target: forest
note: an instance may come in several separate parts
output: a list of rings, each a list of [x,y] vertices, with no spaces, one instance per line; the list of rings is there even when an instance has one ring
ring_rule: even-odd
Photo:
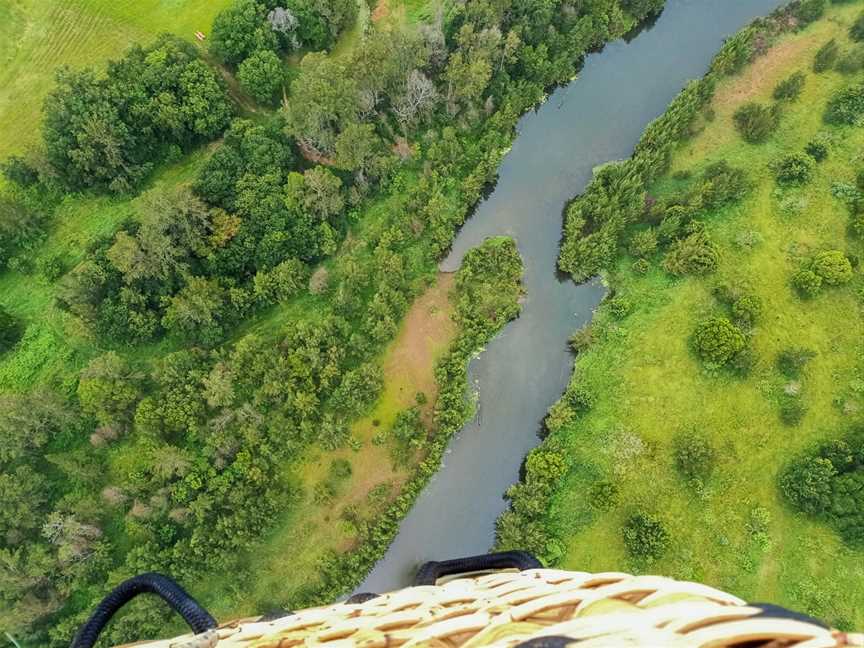
[[[217,13],[203,45],[189,34],[156,36],[89,67],[60,67],[43,101],[40,138],[27,147],[5,151],[0,198],[0,494],[0,626],[23,645],[62,646],[108,587],[135,573],[160,570],[195,586],[211,609],[237,614],[267,604],[291,608],[331,600],[354,586],[385,549],[417,494],[439,465],[447,440],[470,413],[465,374],[469,358],[519,310],[521,264],[513,241],[494,238],[467,256],[451,295],[457,334],[437,365],[434,403],[422,393],[369,439],[355,433],[357,421],[372,410],[384,387],[381,361],[412,301],[435,280],[437,262],[495,175],[521,114],[543,99],[546,88],[572,78],[584,54],[625,33],[662,6],[661,0],[628,0],[431,3],[381,17],[349,0],[233,0]],[[262,595],[251,590],[267,566],[248,559],[281,530],[304,534],[292,512],[302,507],[341,515],[325,537],[312,535],[283,591]],[[164,608],[142,599],[105,633],[105,645],[172,634]],[[377,484],[359,506],[345,504],[346,484],[375,445],[386,448],[388,459],[377,471],[402,477]],[[718,184],[736,181],[732,169],[721,166],[713,177]],[[309,479],[306,466],[325,465],[320,479]]]
[[[544,442],[527,459],[522,480],[509,490],[510,509],[497,520],[497,546],[531,549],[548,564],[586,571],[623,570],[713,583],[750,600],[771,600],[846,629],[862,625],[860,565],[862,538],[864,323],[862,192],[864,17],[860,3],[813,1],[790,4],[726,40],[705,77],[690,84],[646,130],[630,159],[598,168],[591,185],[567,205],[559,267],[579,281],[600,273],[610,290],[592,322],[570,338],[577,364],[565,394],[547,413]]]

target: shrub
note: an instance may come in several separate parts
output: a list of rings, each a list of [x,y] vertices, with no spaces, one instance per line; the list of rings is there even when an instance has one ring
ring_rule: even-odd
[[[748,294],[740,297],[733,302],[731,308],[732,313],[736,321],[748,327],[753,326],[758,318],[762,314],[763,307],[761,299],[757,295]]]
[[[798,395],[784,395],[780,404],[780,419],[783,424],[789,426],[796,426],[801,422],[806,412],[806,408]]]
[[[818,50],[814,60],[813,67],[814,72],[819,73],[824,72],[832,68],[838,59],[839,51],[839,47],[835,39],[831,39]]]
[[[823,118],[826,123],[837,125],[853,125],[858,123],[860,117],[864,111],[864,84],[857,84],[842,89],[833,94],[827,104]]]
[[[0,169],[9,182],[13,182],[23,187],[29,187],[35,184],[39,179],[38,172],[25,160],[19,156],[11,156],[0,164]]]
[[[644,258],[640,258],[635,260],[631,266],[631,270],[637,274],[643,275],[648,273],[652,265]],[[861,221],[864,223],[864,220]],[[853,226],[854,229],[854,223]]]
[[[799,378],[806,364],[815,356],[815,352],[809,349],[801,347],[793,347],[784,350],[779,353],[776,360],[776,365],[781,374],[790,379],[795,379]]]
[[[748,102],[740,107],[734,114],[733,119],[736,127],[745,141],[754,144],[763,143],[775,131],[779,124],[779,112],[776,107],[770,107],[754,102]]]
[[[791,282],[793,286],[802,297],[810,298],[818,294],[821,288],[822,282],[822,278],[811,270],[805,269],[801,269],[793,274]]]
[[[844,53],[838,60],[834,69],[843,74],[854,74],[864,69],[864,47],[857,46]]]
[[[848,258],[840,251],[833,250],[819,253],[814,257],[812,265],[812,271],[821,278],[824,283],[833,286],[844,284],[849,282],[852,277],[852,266]]]
[[[13,347],[20,339],[23,333],[22,328],[17,320],[4,309],[0,306],[0,354],[4,353]]]
[[[607,301],[608,308],[613,317],[617,319],[623,319],[629,314],[632,309],[632,302],[624,296],[618,295]]]
[[[805,26],[821,18],[825,10],[826,0],[801,0],[794,9],[793,14],[801,26]]]
[[[864,41],[864,11],[855,20],[849,31],[849,35],[852,40],[858,42]]]
[[[692,481],[706,481],[711,475],[715,467],[717,456],[715,450],[706,438],[695,434],[690,433],[677,436],[674,442],[674,459],[676,468],[683,478]]]
[[[794,462],[781,473],[780,480],[781,491],[788,501],[796,507],[809,514],[820,514],[824,512],[830,507],[832,482],[838,473],[831,461],[823,457],[809,456]]]
[[[742,170],[731,166],[724,159],[709,165],[705,170],[695,193],[691,198],[691,202],[696,208],[715,209],[739,201],[747,192],[750,186],[746,173]]]
[[[61,258],[57,254],[40,259],[37,263],[37,268],[39,272],[47,281],[52,282],[61,277],[64,273],[64,266]]]
[[[746,347],[746,340],[741,330],[725,317],[715,316],[704,320],[697,325],[694,335],[694,342],[696,350],[703,361],[720,365],[725,365]]]
[[[779,83],[775,88],[773,94],[773,98],[778,101],[793,101],[797,100],[803,90],[806,79],[806,75],[800,71],[794,73],[790,76]]]
[[[684,239],[674,242],[663,261],[663,268],[669,273],[679,276],[687,274],[706,274],[715,270],[719,262],[719,253],[717,248],[706,233],[697,231],[691,234]]]
[[[630,241],[629,250],[632,255],[638,257],[642,257],[650,255],[656,250],[658,243],[656,231],[652,228],[638,231],[634,233]]]
[[[806,183],[810,180],[815,163],[810,156],[799,153],[792,153],[775,162],[772,166],[777,182],[782,185],[801,185]]]
[[[620,500],[619,488],[615,482],[607,481],[601,481],[592,485],[588,492],[588,500],[590,505],[594,508],[601,511],[608,511],[616,507]]]
[[[666,552],[670,544],[670,537],[662,521],[656,517],[645,513],[636,513],[628,518],[622,529],[622,534],[626,550],[633,558],[647,562],[651,562],[662,557]]]
[[[823,143],[815,140],[808,143],[805,148],[805,153],[811,157],[817,162],[822,162],[828,157],[828,147]]]

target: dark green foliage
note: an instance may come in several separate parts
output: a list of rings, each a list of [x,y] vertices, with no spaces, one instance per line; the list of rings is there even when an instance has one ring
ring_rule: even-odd
[[[793,14],[803,27],[821,18],[824,12],[826,4],[826,0],[800,0],[793,12]]]
[[[789,426],[798,426],[806,413],[806,409],[799,395],[786,394],[781,398],[779,411],[780,415],[780,419],[783,424]]]
[[[864,47],[860,46],[856,46],[842,54],[835,65],[835,69],[842,74],[854,74],[864,69]]]
[[[821,278],[824,284],[832,286],[842,285],[850,281],[853,273],[851,264],[849,260],[842,252],[835,250],[820,252],[814,256],[811,269],[817,275]]]
[[[717,453],[706,437],[690,433],[677,435],[674,442],[674,459],[676,468],[684,479],[693,482],[704,482],[709,479],[715,467],[717,460]]]
[[[8,180],[26,188],[35,184],[39,179],[38,172],[22,157],[13,155],[6,159],[0,165],[3,174]]]
[[[259,103],[269,106],[275,105],[279,100],[282,94],[285,81],[285,74],[283,64],[277,55],[269,50],[258,50],[242,61],[238,67],[237,78],[242,89]]]
[[[813,140],[805,146],[805,153],[811,157],[817,162],[821,162],[828,158],[828,147],[822,142]]]
[[[738,327],[724,317],[714,316],[701,321],[697,326],[694,335],[694,345],[697,352],[704,362],[719,365],[725,365],[746,347],[746,339]]]
[[[851,27],[850,26],[849,35],[851,40],[858,42],[864,41],[864,13],[861,13],[856,19]]]
[[[733,116],[734,124],[745,141],[754,144],[764,143],[778,127],[780,114],[776,106],[768,106],[754,102],[747,102],[737,109]]]
[[[641,562],[650,563],[663,557],[670,546],[671,540],[663,522],[658,518],[652,515],[642,512],[631,515],[627,520],[622,529],[622,534],[625,547],[631,557]]]
[[[864,84],[856,84],[842,89],[833,94],[828,103],[823,118],[826,123],[836,125],[857,125],[864,110]]]
[[[827,42],[818,50],[813,63],[813,70],[817,73],[821,73],[829,70],[833,68],[839,56],[840,52],[839,46],[836,40],[832,39]]]
[[[806,453],[788,465],[780,474],[779,483],[781,492],[792,506],[829,524],[836,529],[844,540],[859,547],[864,540],[864,478],[864,435],[859,427],[841,439],[829,442]]]
[[[64,266],[61,257],[54,255],[52,256],[44,257],[37,262],[37,268],[39,272],[47,281],[52,282],[59,278],[64,272]]]
[[[639,257],[648,256],[656,250],[658,244],[657,235],[654,229],[650,228],[645,230],[641,230],[634,233],[630,240],[629,250],[632,255]]]
[[[778,101],[794,101],[798,99],[802,91],[806,81],[806,75],[800,71],[793,74],[782,81],[775,87],[773,94],[773,98]]]
[[[777,182],[782,185],[802,185],[810,182],[814,167],[814,159],[808,155],[801,153],[791,153],[773,163],[772,166]]]
[[[713,210],[739,201],[745,196],[750,187],[750,183],[744,170],[733,167],[723,160],[708,165],[702,174],[700,181],[696,186],[689,197],[689,201],[693,210],[704,209]]]
[[[19,340],[23,333],[23,328],[20,322],[5,310],[4,308],[0,307],[0,354],[4,353],[13,347]]]
[[[717,248],[706,233],[702,231],[697,231],[684,238],[673,243],[663,261],[663,268],[668,272],[675,275],[695,274],[700,275],[712,272],[716,269],[719,261],[719,253]]]
[[[77,72],[62,68],[57,75],[57,86],[45,100],[43,134],[48,158],[72,188],[96,187],[113,191],[127,191],[137,186],[159,160],[167,154],[169,145],[190,146],[216,137],[228,124],[232,111],[223,82],[198,56],[193,46],[177,37],[165,35],[146,48],[134,45],[121,60],[110,63],[106,74],[98,75],[90,69]]]
[[[785,349],[778,354],[776,361],[776,365],[781,374],[790,379],[798,379],[807,364],[816,354],[812,350],[798,347]]]
[[[424,446],[426,431],[421,421],[419,407],[412,407],[401,412],[397,415],[389,434],[392,442],[391,451],[391,457],[396,465],[404,467],[410,464],[412,457]]]
[[[278,40],[275,32],[266,20],[267,12],[265,5],[255,0],[235,0],[232,4],[217,15],[214,21],[210,38],[210,51],[220,60],[229,65],[236,66],[255,52],[265,50],[277,50]]]

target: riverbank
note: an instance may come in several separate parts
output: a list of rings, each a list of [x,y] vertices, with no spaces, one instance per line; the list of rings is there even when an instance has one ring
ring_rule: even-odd
[[[777,478],[789,462],[819,442],[838,439],[860,418],[861,332],[864,328],[860,267],[853,271],[850,283],[827,287],[812,299],[802,298],[792,285],[792,276],[817,253],[835,249],[854,261],[864,249],[849,225],[851,216],[836,187],[854,185],[864,138],[861,128],[824,123],[825,104],[837,90],[860,80],[860,73],[812,72],[816,52],[833,37],[845,53],[857,46],[846,35],[862,5],[829,5],[825,18],[802,30],[782,35],[738,74],[719,80],[713,99],[699,110],[679,146],[672,146],[671,167],[649,186],[638,224],[628,226],[621,245],[630,251],[615,258],[607,277],[615,296],[601,307],[589,331],[578,337],[579,354],[569,392],[584,394],[581,408],[565,401],[554,410],[555,430],[549,442],[565,447],[571,469],[553,493],[541,525],[557,550],[557,565],[586,571],[623,570],[666,574],[716,585],[749,600],[766,600],[809,613],[841,628],[862,625],[861,551],[842,541],[831,528],[790,508]],[[711,164],[721,160],[743,171],[750,187],[745,196],[717,207],[698,210],[696,218],[716,252],[716,270],[675,275],[660,219],[665,206],[697,193]],[[778,129],[759,145],[743,141],[734,115],[747,101],[771,105],[777,85],[797,71],[805,75],[799,99],[781,103]],[[727,318],[741,331],[746,353],[727,366],[706,364],[693,347],[698,324],[711,317]],[[825,145],[828,158],[811,164],[812,177],[798,186],[777,184],[777,160],[808,148],[813,141]],[[784,360],[792,350],[809,358],[791,379]],[[648,247],[649,231],[662,237]],[[743,315],[743,297],[753,307]]]

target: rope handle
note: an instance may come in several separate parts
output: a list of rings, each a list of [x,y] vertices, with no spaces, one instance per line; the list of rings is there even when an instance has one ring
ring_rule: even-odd
[[[98,605],[87,621],[79,630],[72,642],[70,648],[93,648],[101,632],[118,610],[139,594],[146,593],[157,595],[187,622],[196,635],[217,627],[217,623],[211,615],[177,583],[169,577],[156,573],[145,573],[126,580],[114,588]]]

